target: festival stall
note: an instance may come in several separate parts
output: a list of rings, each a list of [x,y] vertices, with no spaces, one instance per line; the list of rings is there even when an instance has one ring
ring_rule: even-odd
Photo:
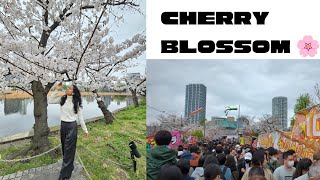
[[[169,145],[171,148],[176,149],[179,145],[183,145],[185,147],[191,145],[196,145],[198,141],[197,137],[191,136],[190,134],[186,134],[182,132],[178,131],[173,131],[172,133],[171,131],[172,138],[171,143]],[[154,141],[154,136],[148,136],[147,138],[146,145],[147,149],[149,149],[155,146],[156,146],[155,139]]]
[[[270,147],[274,147],[282,152],[292,149],[296,152],[298,156],[312,159],[313,154],[315,150],[320,149],[320,105],[318,105],[299,111],[296,115],[296,120],[291,132],[277,131],[265,134],[261,134],[258,139],[258,143],[257,146],[266,148]]]

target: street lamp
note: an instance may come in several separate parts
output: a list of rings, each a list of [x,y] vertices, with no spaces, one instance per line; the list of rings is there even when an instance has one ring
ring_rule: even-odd
[[[239,141],[239,122],[238,122],[240,118],[240,106],[239,104],[237,109],[237,107],[232,107],[228,106],[224,107],[227,109],[224,111],[226,114],[226,118],[227,116],[229,111],[236,110],[238,110],[238,116],[237,125],[238,139]]]
[[[230,108],[232,107],[227,106],[226,108],[225,106],[226,110],[224,111],[226,114],[227,117],[229,111],[234,110],[238,110],[238,108],[234,107]]]

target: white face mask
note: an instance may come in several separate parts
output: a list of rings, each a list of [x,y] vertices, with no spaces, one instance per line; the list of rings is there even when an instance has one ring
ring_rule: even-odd
[[[278,160],[278,158],[276,157],[272,157],[273,162],[274,161]]]
[[[294,161],[288,161],[287,164],[289,168],[292,168],[294,165]]]

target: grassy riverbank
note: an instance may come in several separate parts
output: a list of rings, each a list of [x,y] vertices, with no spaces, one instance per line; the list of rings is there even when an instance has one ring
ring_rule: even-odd
[[[0,91],[0,99],[20,99],[31,98],[31,96],[27,93],[23,91],[8,91],[10,92],[1,93]],[[119,96],[130,96],[130,93],[112,92],[98,92],[99,95]],[[92,92],[81,92],[82,97],[83,96],[92,95]],[[66,93],[62,91],[58,93],[58,96],[61,96],[65,94]],[[49,96],[51,93],[53,92],[49,92]]]
[[[106,125],[103,120],[87,124],[90,134],[90,138],[84,138],[83,133],[81,128],[79,129],[77,149],[78,154],[82,160],[89,173],[92,178],[97,180],[104,179],[126,179],[126,175],[131,177],[129,178],[138,180],[146,178],[145,138],[146,126],[146,111],[145,100],[139,108],[130,107],[117,113],[116,116],[117,120],[111,125]],[[24,163],[4,163],[0,162],[0,176],[37,167],[54,163],[61,159],[61,152],[57,150],[57,158],[53,158],[48,155],[45,155],[34,159]],[[135,142],[142,156],[141,158],[137,158],[137,172],[135,173],[129,167],[132,162],[130,158],[130,150],[128,143],[133,140]],[[0,156],[4,159],[7,155],[18,151],[28,145],[28,141],[22,141],[25,143],[20,143],[13,145],[2,146],[0,150]],[[59,144],[59,135],[54,134],[49,137],[53,147]]]

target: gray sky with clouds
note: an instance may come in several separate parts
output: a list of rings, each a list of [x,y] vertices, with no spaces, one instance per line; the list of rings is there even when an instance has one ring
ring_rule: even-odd
[[[241,115],[260,115],[272,113],[272,98],[276,96],[286,96],[288,99],[288,120],[293,116],[293,107],[299,94],[308,93],[314,96],[314,85],[320,82],[320,60],[148,60],[147,67],[147,74],[148,80],[147,91],[147,105],[170,114],[184,115],[185,91],[185,85],[192,83],[203,83],[207,88],[207,108],[206,117],[211,120],[211,116],[220,116],[224,117],[224,106],[241,104]],[[156,120],[157,116],[163,114],[151,108],[147,108],[147,123]],[[230,116],[237,116],[238,112],[234,111],[229,113]]]

